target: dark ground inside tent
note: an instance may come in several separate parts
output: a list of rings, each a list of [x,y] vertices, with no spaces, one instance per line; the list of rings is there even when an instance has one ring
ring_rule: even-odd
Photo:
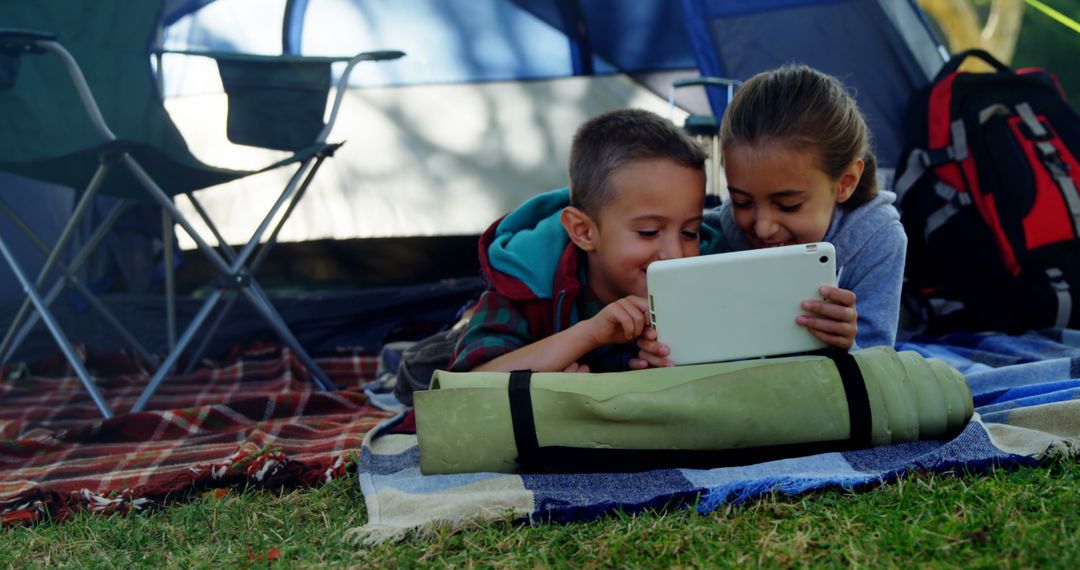
[[[477,236],[445,236],[441,237],[338,240],[277,244],[255,275],[294,334],[313,355],[326,354],[348,347],[359,347],[376,351],[387,341],[420,339],[451,323],[464,304],[478,296],[483,286],[478,274],[476,251]],[[100,298],[151,352],[164,355],[168,343],[163,295],[110,292]],[[65,294],[51,308],[70,339],[95,351],[115,351],[127,348],[121,336],[75,296]],[[278,342],[278,338],[246,300],[239,300],[211,342],[205,356],[219,357],[234,347],[261,341]],[[176,275],[178,335],[200,308],[214,276],[212,268],[197,251],[185,251]],[[16,360],[34,361],[57,353],[56,344],[40,322],[15,355]],[[7,306],[0,313],[0,322],[10,322],[16,308]],[[205,327],[195,340],[204,338]]]

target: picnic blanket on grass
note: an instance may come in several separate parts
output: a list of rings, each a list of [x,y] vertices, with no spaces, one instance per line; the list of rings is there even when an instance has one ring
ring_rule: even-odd
[[[88,354],[87,361],[107,402],[119,414],[104,421],[79,381],[60,364],[51,371],[47,362],[28,373],[24,365],[8,366],[0,383],[0,526],[67,517],[74,507],[106,512],[150,508],[187,491],[218,487],[251,485],[269,487],[318,484],[349,474],[357,459],[362,438],[371,428],[394,414],[370,406],[362,387],[376,376],[377,358],[355,350],[315,360],[343,390],[321,393],[289,350],[275,345],[261,345],[242,351],[225,360],[226,364],[168,378],[150,401],[146,412],[122,414],[131,407],[148,380],[128,358]]]
[[[744,466],[712,469],[665,469],[636,473],[552,474],[507,474],[485,473],[421,476],[417,442],[410,416],[403,412],[371,431],[362,444],[358,478],[367,506],[368,524],[353,530],[359,539],[372,543],[398,538],[413,530],[448,524],[455,527],[486,520],[571,521],[592,519],[620,509],[625,512],[692,504],[704,515],[727,503],[736,503],[773,492],[792,494],[833,486],[850,488],[887,481],[910,471],[984,470],[994,466],[1034,464],[1052,454],[1074,455],[1080,447],[1080,331],[1056,329],[1019,336],[988,334],[956,334],[938,338],[915,338],[897,344],[897,350],[911,350],[944,360],[964,374],[972,390],[976,413],[961,434],[949,441],[918,441],[849,452],[827,453]]]

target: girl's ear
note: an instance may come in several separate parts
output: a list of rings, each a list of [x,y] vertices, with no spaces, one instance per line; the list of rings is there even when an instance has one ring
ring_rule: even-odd
[[[595,250],[594,240],[596,235],[596,227],[593,221],[584,211],[572,206],[567,206],[562,211],[560,218],[562,224],[571,241],[578,247],[584,251],[589,252]]]
[[[865,161],[860,158],[853,161],[840,177],[836,200],[837,203],[844,203],[852,196],[858,185],[865,167]]]

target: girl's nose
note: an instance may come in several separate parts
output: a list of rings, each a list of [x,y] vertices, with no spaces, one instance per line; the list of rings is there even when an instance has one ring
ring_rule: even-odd
[[[777,230],[777,225],[771,216],[759,211],[754,221],[754,230],[758,238],[764,239],[774,235]]]

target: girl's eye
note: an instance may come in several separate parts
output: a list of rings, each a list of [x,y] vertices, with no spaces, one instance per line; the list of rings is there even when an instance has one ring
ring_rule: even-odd
[[[738,209],[746,209],[752,206],[752,202],[748,201],[743,202],[737,201],[732,201],[732,207]]]
[[[793,213],[798,211],[802,207],[802,202],[797,204],[789,205],[778,205],[778,207],[782,212],[789,213]]]
[[[648,238],[655,237],[659,234],[659,230],[637,230],[638,235],[642,237]]]
[[[695,240],[699,239],[699,230],[685,230],[681,232],[681,233],[684,238],[690,240]]]

